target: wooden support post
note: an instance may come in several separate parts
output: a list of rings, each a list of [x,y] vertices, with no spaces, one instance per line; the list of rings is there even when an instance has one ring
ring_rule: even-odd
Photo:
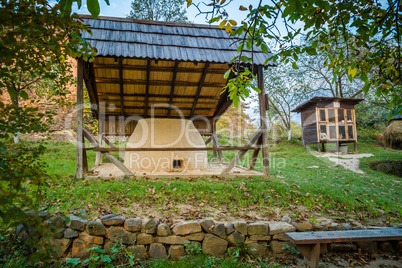
[[[205,141],[205,145],[208,145],[212,140],[213,135],[212,137],[212,135]]]
[[[173,99],[174,95],[175,85],[177,73],[179,62],[175,62],[175,66],[174,66],[172,82],[171,87],[170,95],[169,100],[169,104],[168,117],[172,116],[171,115],[171,112],[173,104]]]
[[[269,159],[268,136],[268,131],[266,109],[265,96],[264,83],[263,70],[263,66],[258,66],[257,74],[258,84],[258,88],[260,89],[259,98],[260,123],[260,127],[262,131],[262,148],[263,166],[263,170],[264,176],[269,176]]]
[[[115,157],[109,152],[105,152],[101,151],[102,154],[112,163],[122,171],[125,175],[130,176],[134,176],[134,174]],[[102,148],[98,143],[96,140],[87,130],[83,129],[83,133],[85,137],[86,138],[87,138],[90,143],[97,148]]]
[[[218,144],[216,134],[216,121],[214,120],[212,120],[212,134],[213,146],[214,148],[218,147]],[[216,162],[217,160],[217,151],[213,151],[213,161]]]
[[[325,143],[323,141],[322,146],[322,151],[325,152]]]
[[[203,72],[201,76],[201,78],[199,82],[197,91],[194,100],[190,114],[190,117],[193,117],[194,113],[196,109],[196,107],[201,91],[204,84],[204,81],[209,67],[209,63],[207,62],[204,67]]]
[[[88,167],[87,153],[85,152],[87,151],[84,147],[83,154],[83,172],[84,174],[88,173],[89,170]]]
[[[222,172],[221,175],[225,175],[229,174],[231,170],[232,170],[240,159],[246,154],[248,150],[241,150],[235,157]],[[246,144],[245,147],[251,147],[258,139],[263,133],[263,130],[260,128],[252,137]]]
[[[100,106],[98,110],[99,111],[98,124],[98,141],[99,145],[102,145],[103,136],[104,134],[105,122],[105,118],[104,114],[105,106],[104,108],[105,103],[103,102]],[[96,155],[95,166],[102,164],[102,160],[103,156],[100,152],[96,152]]]
[[[124,90],[123,67],[123,58],[119,58],[118,63],[119,61],[119,77],[120,95],[120,111],[121,115],[123,115],[125,114],[124,107]]]
[[[259,148],[253,151],[253,152],[250,163],[249,168],[249,170],[254,170],[257,158],[258,158],[258,155],[260,151],[260,147],[262,143],[262,136],[260,136],[257,142],[257,146],[259,146]]]
[[[358,142],[354,141],[354,152],[357,153],[357,143]]]
[[[110,142],[103,134],[102,139],[108,146],[112,148],[116,148],[112,142]],[[122,161],[124,158],[124,152],[120,150],[118,152],[119,156],[121,159]]]
[[[319,141],[317,144],[318,148],[318,152],[321,152],[321,144]]]
[[[77,143],[76,148],[77,152],[76,161],[76,177],[81,180],[84,176],[84,148],[83,125],[83,64],[84,64],[82,59],[78,59],[77,62],[77,101],[76,105],[77,111]]]
[[[151,62],[149,59],[147,62],[146,80],[145,101],[144,116],[147,116],[148,114],[149,96],[150,76],[151,66]]]

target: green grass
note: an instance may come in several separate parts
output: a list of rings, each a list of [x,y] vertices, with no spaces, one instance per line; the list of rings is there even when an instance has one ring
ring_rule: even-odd
[[[402,152],[385,151],[381,146],[370,143],[359,144],[358,148],[360,152],[375,154],[370,158],[363,158],[360,167],[366,173],[361,175],[335,165],[325,158],[317,158],[306,151],[298,141],[292,139],[290,142],[284,141],[270,145],[270,179],[265,179],[260,177],[240,178],[207,178],[155,179],[139,178],[111,179],[107,180],[99,179],[79,180],[74,178],[76,153],[74,145],[64,142],[47,141],[45,145],[49,148],[44,158],[48,165],[48,173],[54,178],[46,189],[46,201],[42,207],[51,211],[72,212],[80,211],[90,217],[95,217],[106,211],[128,216],[141,216],[156,215],[168,218],[179,216],[191,219],[211,215],[220,219],[235,218],[251,219],[256,215],[269,219],[280,218],[279,212],[300,219],[306,218],[311,221],[320,216],[334,217],[342,221],[356,220],[373,224],[397,224],[401,222],[401,191],[400,178],[370,170],[368,166],[368,162],[389,159],[402,159]],[[89,166],[93,165],[95,154],[88,151]],[[228,152],[223,155],[228,160],[232,158],[236,152]],[[258,161],[256,169],[262,171],[261,165]],[[318,166],[321,168],[307,168],[312,166]],[[221,139],[220,143],[225,144],[225,140]],[[249,161],[242,161],[245,166]],[[186,210],[185,206],[193,206]],[[210,152],[208,158],[213,158]]]

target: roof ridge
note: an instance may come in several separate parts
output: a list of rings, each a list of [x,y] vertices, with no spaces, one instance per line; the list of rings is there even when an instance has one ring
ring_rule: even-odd
[[[142,20],[130,18],[113,17],[107,16],[100,16],[99,15],[97,19],[95,19],[90,15],[82,14],[78,14],[79,18],[83,19],[100,20],[105,20],[118,22],[135,23],[141,24],[156,25],[172,27],[181,27],[196,28],[215,29],[224,31],[223,30],[225,29],[219,28],[219,26],[204,24],[183,23],[173,22],[158,21],[146,20]]]

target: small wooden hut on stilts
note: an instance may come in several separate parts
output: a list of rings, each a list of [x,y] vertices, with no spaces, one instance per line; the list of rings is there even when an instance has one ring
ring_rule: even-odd
[[[104,156],[124,175],[133,176],[134,172],[126,163],[122,163],[112,152],[118,152],[121,158],[127,158],[127,154],[145,152],[153,154],[189,152],[200,152],[213,151],[214,160],[218,157],[223,161],[222,150],[238,150],[239,152],[230,163],[224,165],[217,175],[230,175],[236,164],[249,150],[253,150],[249,169],[243,169],[235,174],[247,176],[254,174],[269,175],[269,165],[266,109],[267,105],[264,91],[263,72],[265,61],[270,55],[255,49],[253,57],[255,66],[246,65],[258,76],[260,119],[260,128],[244,146],[220,146],[216,133],[216,122],[232,103],[228,91],[221,93],[228,80],[224,78],[225,72],[230,68],[232,59],[237,56],[235,39],[229,36],[225,31],[214,26],[160,22],[106,17],[100,17],[96,20],[84,15],[81,17],[91,30],[93,35],[84,32],[83,36],[97,51],[97,55],[91,63],[78,59],[77,86],[77,178],[83,178],[88,169],[86,153],[90,149],[97,152],[96,165],[100,165]],[[167,129],[160,129],[151,133],[140,133],[139,137],[158,135],[168,135],[176,121],[165,121],[175,119],[189,121],[186,131],[190,131],[193,127],[199,131],[193,135],[205,135],[210,137],[205,143],[191,146],[136,146],[117,149],[108,139],[108,135],[132,136],[140,123],[143,129],[149,127],[151,123],[163,122]],[[98,120],[98,138],[93,137],[83,126],[83,99],[84,81],[89,95],[93,114]],[[250,173],[254,168],[260,150],[262,152],[264,173]],[[168,172],[173,172],[181,165],[181,160],[173,157]],[[84,137],[92,144],[91,148],[85,148]],[[184,175],[209,175],[202,172]],[[136,174],[143,175],[141,170],[135,170]],[[211,141],[214,147],[205,147]],[[244,52],[250,56],[252,52]]]

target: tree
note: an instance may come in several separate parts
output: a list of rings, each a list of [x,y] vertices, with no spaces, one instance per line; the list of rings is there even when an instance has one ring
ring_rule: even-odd
[[[184,23],[189,21],[186,15],[186,10],[184,7],[185,0],[134,0],[131,4],[132,9],[128,17],[129,18],[157,21],[178,22]]]
[[[202,2],[194,4],[200,12],[206,14],[210,23],[220,22],[219,27],[223,28],[233,36],[239,36],[238,47],[239,55],[233,61],[235,67],[231,69],[237,77],[229,81],[228,88],[234,101],[243,95],[245,81],[242,76],[243,71],[239,65],[243,62],[252,62],[252,58],[248,58],[241,54],[244,49],[251,50],[253,46],[260,47],[262,51],[268,52],[267,39],[274,40],[280,49],[271,59],[288,62],[292,59],[298,62],[300,54],[317,55],[317,51],[330,52],[335,44],[336,49],[340,46],[339,39],[345,49],[335,50],[335,54],[325,53],[325,66],[334,69],[333,78],[347,74],[348,79],[360,78],[365,84],[362,90],[366,92],[373,89],[379,97],[382,94],[390,95],[392,99],[389,108],[393,110],[389,117],[397,113],[402,113],[402,96],[401,69],[402,65],[401,46],[402,21],[401,17],[401,4],[399,0],[381,1],[373,1],[363,0],[351,1],[335,0],[331,1],[317,0],[300,0],[260,1],[256,7],[239,5],[239,9],[245,11],[245,17],[237,28],[232,27],[237,25],[236,19],[231,19],[225,8],[233,1],[220,1],[212,0],[206,3]],[[295,38],[302,35],[306,37],[306,44],[298,45],[294,43]],[[283,25],[283,31],[278,26],[279,20]],[[369,79],[368,73],[376,74]],[[193,0],[187,0],[188,5],[192,4]],[[297,63],[293,63],[293,67],[297,69]],[[200,7],[201,3],[205,3],[205,7]]]
[[[27,106],[20,107],[19,102],[21,98],[28,99],[28,92],[41,82],[52,82],[55,95],[62,95],[62,88],[69,80],[70,66],[67,57],[81,57],[90,61],[95,52],[89,44],[81,38],[80,32],[89,31],[76,14],[71,14],[71,4],[76,2],[81,6],[81,0],[73,1],[60,0],[56,3],[45,0],[0,0],[0,94],[7,91],[12,101],[12,105],[6,105],[0,101],[0,216],[1,224],[23,224],[33,228],[34,232],[30,232],[30,235],[38,236],[45,235],[46,229],[37,213],[41,197],[40,186],[46,184],[48,177],[43,172],[44,165],[40,157],[45,148],[39,143],[35,144],[26,143],[14,144],[7,141],[10,136],[22,133],[45,131],[48,126],[43,120],[44,114],[38,113],[38,109]],[[99,13],[99,5],[98,0],[87,0],[87,5],[90,12],[95,18]],[[34,243],[39,241],[37,237],[30,242]],[[27,214],[26,208],[33,209]],[[28,188],[26,182],[31,183]],[[51,251],[45,251],[46,255]],[[42,89],[45,92],[48,88]]]

